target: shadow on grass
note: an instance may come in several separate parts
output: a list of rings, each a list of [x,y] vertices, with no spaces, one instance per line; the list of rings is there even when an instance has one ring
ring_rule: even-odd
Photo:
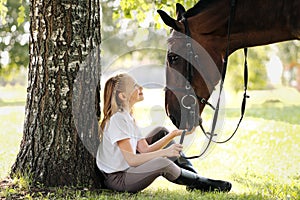
[[[37,188],[29,187],[24,187],[19,181],[7,180],[1,181],[0,188],[0,198],[9,199],[81,199],[114,199],[118,200],[129,199],[139,199],[160,200],[165,199],[180,200],[201,199],[205,200],[210,199],[225,200],[229,199],[236,200],[245,199],[245,200],[282,199],[282,196],[287,196],[287,193],[265,192],[268,190],[281,191],[280,188],[289,188],[284,190],[289,192],[291,199],[297,198],[300,194],[299,187],[291,191],[288,186],[282,185],[278,188],[272,181],[268,186],[263,180],[261,183],[255,182],[253,177],[248,177],[252,180],[248,181],[246,176],[245,178],[237,176],[235,179],[248,187],[250,191],[247,193],[242,194],[230,193],[217,193],[213,192],[207,193],[203,193],[199,191],[188,192],[184,190],[179,190],[171,191],[167,189],[162,189],[154,190],[148,189],[135,194],[115,192],[113,191],[101,189],[92,189],[85,187],[62,187],[46,188],[41,186]]]
[[[1,187],[0,198],[9,199],[100,199],[129,200],[134,199],[157,200],[168,199],[175,200],[179,200],[204,199],[202,200],[212,199],[225,200],[230,199],[234,200],[235,199],[249,199],[253,200],[262,199],[266,199],[260,194],[249,194],[217,193],[202,193],[198,191],[188,192],[178,191],[162,190],[164,189],[153,191],[147,190],[135,194],[114,192],[115,191],[102,190],[100,189],[94,190],[86,188],[82,189],[78,188],[60,187],[62,188],[42,188],[36,189],[32,188],[29,190],[18,190],[15,188],[7,188],[3,190]]]
[[[0,107],[11,106],[24,106],[25,105],[25,101],[16,101],[10,102],[2,101],[0,98]]]

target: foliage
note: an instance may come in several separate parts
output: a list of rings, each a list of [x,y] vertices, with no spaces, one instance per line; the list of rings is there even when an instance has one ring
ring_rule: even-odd
[[[161,0],[156,1],[142,0],[121,0],[120,5],[120,9],[116,9],[113,16],[114,19],[127,18],[128,18],[137,22],[142,27],[144,26],[145,20],[150,19],[149,18],[153,21],[151,26],[153,26],[154,25],[157,29],[161,28],[162,23],[158,23],[160,19],[156,11],[159,9],[162,9],[169,13],[172,17],[176,15],[175,10],[175,4],[177,3],[181,3],[186,9],[190,8],[199,1],[195,0],[187,0],[189,1],[181,0],[177,1],[171,0],[173,1]]]
[[[265,64],[268,60],[268,56],[267,54],[270,50],[269,46],[263,46],[261,47],[249,48],[248,51],[248,57],[247,57],[249,77],[248,78],[249,81],[248,88],[252,90],[263,89],[267,86],[267,76],[266,71]],[[229,89],[230,88],[236,92],[244,89],[244,59],[245,59],[244,55],[243,50],[239,50],[233,54],[229,57],[228,68],[227,66],[228,72],[226,78],[228,78]]]
[[[0,32],[0,76],[6,77],[17,70],[28,66],[29,58],[28,52],[29,32],[29,22],[28,24],[29,16],[26,14],[29,13],[29,2],[26,0],[10,0],[8,1],[1,1],[0,6],[1,13]]]
[[[162,9],[174,17],[175,15],[175,5],[177,2],[183,4],[186,9],[191,8],[198,0],[187,0],[172,1],[160,0],[156,1],[142,0],[123,0],[119,1],[115,0],[103,0],[101,3],[103,16],[102,21],[102,37],[104,40],[118,34],[123,31],[134,30],[138,28],[153,28],[165,30],[165,34],[169,29],[161,20],[157,12],[158,9]],[[0,24],[0,41],[2,65],[0,61],[0,75],[4,81],[12,81],[14,75],[19,69],[28,65],[28,44],[29,34],[28,36],[29,17],[25,14],[29,12],[29,4],[28,0],[0,0],[1,17],[2,21]],[[267,47],[256,47],[249,50],[249,89],[261,89],[266,87],[267,82],[266,71],[264,66],[268,59],[267,53],[271,49]],[[242,83],[243,80],[242,73],[243,58],[241,50],[230,56],[230,63],[228,68],[230,77],[228,81],[234,91],[243,90]],[[297,61],[299,57],[299,49],[300,45],[295,41],[278,44],[278,54],[285,64]],[[121,37],[117,37],[113,39],[115,43],[106,48],[106,53],[110,57],[117,54],[120,50],[120,44],[127,46],[130,42]],[[150,60],[165,60],[165,55],[161,52],[151,52]],[[139,52],[138,60],[142,57],[147,57],[146,51]],[[159,40],[151,40],[155,43]],[[8,56],[11,59],[7,60]]]
[[[117,25],[115,28],[120,30],[124,29],[135,28],[138,26],[143,27],[154,27],[158,29],[162,29],[169,30],[169,29],[160,19],[156,11],[158,9],[162,9],[168,13],[172,16],[176,16],[175,9],[175,5],[177,2],[182,4],[187,9],[191,8],[197,1],[192,0],[186,1],[181,0],[179,1],[155,1],[139,0],[137,1],[132,0],[128,1],[121,1],[120,5],[112,3],[108,4],[113,8],[113,13],[112,17],[114,21]],[[249,70],[249,89],[264,89],[267,84],[267,77],[266,73],[265,64],[268,60],[268,53],[271,49],[266,46],[264,47],[258,47],[252,48],[249,52],[248,60]],[[239,51],[230,56],[230,61],[228,69],[228,76],[230,80],[228,80],[230,87],[236,92],[243,89],[243,67],[244,59],[241,51]],[[158,60],[163,58],[157,57]],[[125,20],[128,23],[124,23]],[[123,27],[120,25],[123,24]]]

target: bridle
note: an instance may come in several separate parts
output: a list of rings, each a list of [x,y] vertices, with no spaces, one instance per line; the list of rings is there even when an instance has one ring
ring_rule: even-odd
[[[208,139],[207,145],[204,149],[199,155],[186,157],[182,153],[181,156],[186,159],[191,159],[198,158],[204,155],[207,150],[212,142],[222,144],[220,143],[225,143],[232,139],[236,133],[243,118],[245,111],[246,103],[246,99],[250,97],[247,94],[248,77],[247,54],[247,48],[244,48],[245,61],[244,64],[244,90],[243,99],[241,107],[241,114],[239,122],[237,124],[236,128],[230,137],[222,141],[217,141],[213,138],[218,135],[215,132],[219,111],[221,95],[226,74],[229,54],[231,27],[231,26],[235,11],[236,0],[231,0],[231,4],[230,13],[227,32],[227,46],[226,53],[224,58],[223,67],[221,73],[221,77],[220,88],[216,107],[209,103],[207,99],[199,96],[192,91],[193,89],[191,85],[193,78],[193,67],[191,62],[194,57],[196,64],[199,63],[198,57],[194,52],[192,47],[191,36],[187,20],[183,13],[182,19],[185,29],[185,33],[187,52],[187,64],[186,68],[187,72],[185,79],[187,80],[184,88],[178,88],[166,87],[166,89],[181,91],[185,93],[180,101],[181,106],[187,111],[188,115],[187,119],[189,124],[194,124],[196,118],[195,117],[197,101],[205,105],[209,105],[213,110],[215,110],[212,123],[212,127],[210,132],[206,132],[202,124],[202,120],[199,116],[199,125],[204,134]],[[180,140],[180,144],[183,143],[186,132],[191,130],[194,127],[189,127],[189,129],[182,132]],[[189,97],[192,98],[193,102],[189,104],[185,104],[185,99]]]

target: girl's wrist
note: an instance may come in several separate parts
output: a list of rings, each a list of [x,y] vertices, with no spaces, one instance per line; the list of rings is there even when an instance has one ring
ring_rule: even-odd
[[[160,152],[160,157],[167,157],[166,149],[161,149]]]
[[[176,137],[177,136],[175,131],[171,131],[173,132],[169,132],[168,137],[169,135],[170,139],[172,139]]]
[[[175,130],[170,133],[171,135],[171,137],[172,139],[176,137],[181,135],[181,132],[179,130]]]

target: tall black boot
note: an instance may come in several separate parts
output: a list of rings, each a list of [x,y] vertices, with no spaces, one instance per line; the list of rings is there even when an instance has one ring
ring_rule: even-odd
[[[188,159],[181,157],[180,157],[174,161],[175,164],[181,168],[182,168],[195,173],[197,174],[198,173],[196,169],[194,168],[192,164]]]
[[[177,184],[189,186],[187,187],[191,190],[192,190],[196,189],[205,192],[213,191],[224,192],[228,192],[231,190],[232,184],[226,181],[209,179],[209,178],[202,177],[194,173],[184,169],[181,169],[181,174],[176,180],[172,181]]]

